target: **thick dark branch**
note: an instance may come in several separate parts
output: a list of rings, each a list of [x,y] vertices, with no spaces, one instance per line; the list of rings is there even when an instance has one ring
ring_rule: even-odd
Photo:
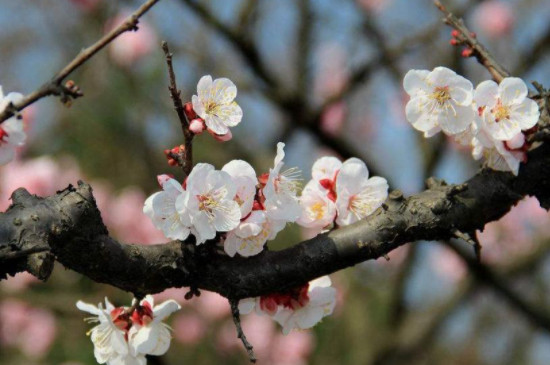
[[[136,294],[155,293],[170,287],[188,286],[214,291],[233,299],[257,296],[298,286],[314,278],[346,268],[367,260],[379,258],[399,246],[415,240],[438,240],[451,238],[454,231],[471,232],[482,228],[486,223],[500,218],[525,195],[534,195],[547,210],[550,206],[550,147],[543,145],[529,154],[529,163],[522,166],[518,177],[502,172],[482,171],[461,186],[435,185],[423,192],[405,199],[396,194],[386,202],[385,207],[364,220],[303,242],[285,250],[273,252],[267,251],[251,258],[229,257],[218,253],[212,243],[195,246],[192,237],[184,242],[175,241],[161,245],[147,246],[119,243],[108,235],[94,201],[91,188],[84,183],[47,198],[34,197],[21,188],[13,194],[13,205],[4,213],[0,214],[0,250],[23,250],[38,246],[50,246],[51,253],[39,253],[9,262],[0,269],[1,276],[26,270],[46,278],[50,271],[53,257],[65,266],[89,277],[96,282],[106,283]]]
[[[64,102],[82,95],[83,94],[73,92],[70,87],[67,87],[61,84],[69,75],[120,35],[128,31],[137,31],[138,19],[149,10],[153,6],[160,0],[149,0],[127,18],[123,23],[108,33],[91,46],[83,50],[68,64],[61,70],[48,82],[38,89],[27,95],[25,95],[21,101],[11,105],[0,113],[0,124],[4,121],[38,100],[47,96],[56,95],[61,97]]]

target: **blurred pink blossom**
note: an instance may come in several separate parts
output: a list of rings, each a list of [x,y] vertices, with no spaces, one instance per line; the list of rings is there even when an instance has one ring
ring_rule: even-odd
[[[318,59],[319,63],[314,86],[316,95],[322,99],[325,99],[341,92],[349,80],[349,71],[346,62],[346,55],[340,46],[335,44],[326,44],[320,47]]]
[[[96,8],[101,1],[102,0],[69,0],[74,4],[81,10],[85,12],[90,12],[96,9]]]
[[[347,111],[347,105],[343,102],[338,102],[332,104],[326,108],[321,116],[321,129],[328,134],[332,136],[336,136],[340,134],[344,125],[346,117]]]
[[[20,187],[24,187],[31,193],[40,196],[47,196],[53,194],[58,190],[65,188],[70,184],[76,184],[80,176],[79,169],[73,160],[69,158],[62,159],[58,162],[47,156],[24,161],[15,161],[0,168],[0,211],[4,211],[10,204],[9,199],[13,191]]]
[[[27,272],[19,273],[12,277],[8,277],[8,279],[0,282],[0,287],[4,290],[8,292],[17,292],[27,288],[31,284],[39,282],[37,278]]]
[[[195,344],[199,342],[204,336],[206,332],[207,326],[204,320],[200,316],[191,314],[178,314],[175,318],[172,324],[174,338],[184,344]]]
[[[37,359],[43,357],[48,351],[55,339],[57,330],[55,320],[52,314],[45,310],[31,307],[23,302],[11,299],[0,302],[0,344],[19,348],[28,357]]]
[[[515,19],[514,11],[509,3],[497,0],[491,0],[480,3],[473,14],[476,26],[489,36],[495,38],[509,34],[514,27]]]
[[[295,331],[285,336],[279,333],[273,342],[271,349],[271,360],[273,365],[298,365],[307,364],[307,359],[313,350],[314,344],[314,339],[311,331]]]
[[[128,242],[144,244],[148,244],[161,243],[166,241],[166,239],[160,230],[156,229],[149,218],[143,212],[143,208],[146,197],[143,191],[135,187],[129,187],[120,192],[114,199],[110,197],[107,210],[109,211],[108,217],[107,226],[115,231],[117,237],[123,241]]]
[[[191,304],[196,308],[198,312],[202,314],[204,318],[211,320],[216,320],[224,317],[230,314],[230,306],[227,299],[216,293],[203,290],[198,298],[192,299]]]
[[[358,0],[359,5],[366,9],[368,11],[378,12],[381,11],[391,3],[391,0]]]
[[[550,236],[550,213],[541,208],[536,198],[530,197],[521,201],[507,214],[498,221],[490,223],[486,225],[483,232],[477,235],[483,247],[482,254],[484,259],[494,262],[504,262],[515,259],[516,255],[520,254],[524,254],[534,249],[538,240],[542,238]]]
[[[430,255],[430,264],[434,269],[436,273],[442,276],[452,282],[457,282],[465,277],[467,270],[466,266],[456,253],[447,248],[442,246],[440,247]]]
[[[127,67],[132,65],[144,56],[150,53],[157,44],[157,37],[155,31],[147,22],[140,20],[139,25],[139,29],[136,31],[125,32],[112,42],[109,48],[110,55],[115,62],[121,66]],[[106,31],[109,31],[122,23],[128,15],[127,13],[121,13],[114,18],[107,21],[106,26]]]
[[[243,330],[254,347],[255,353],[261,364],[270,365],[296,365],[307,364],[307,359],[314,347],[314,337],[311,331],[294,331],[287,335],[283,335],[280,329],[270,317],[251,314],[242,317],[242,324]],[[217,349],[222,352],[244,351],[242,344],[236,335],[236,331],[232,321],[228,320],[217,333]]]

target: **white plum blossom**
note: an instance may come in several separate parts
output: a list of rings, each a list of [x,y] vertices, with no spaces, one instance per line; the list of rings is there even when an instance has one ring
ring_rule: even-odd
[[[24,130],[23,120],[19,117],[13,117],[9,118],[0,124],[0,165],[4,165],[13,160],[16,148],[23,145],[26,139],[26,134]],[[23,94],[12,92],[5,96],[4,96],[2,88],[0,85],[0,112],[4,111],[10,103],[15,103],[23,98]]]
[[[300,225],[309,228],[314,228],[321,229],[331,224],[336,217],[336,205],[334,201],[330,199],[325,189],[315,180],[311,180],[304,189],[300,198],[300,203],[302,207],[302,213],[296,222]]]
[[[279,142],[277,145],[277,153],[274,162],[274,167],[270,171],[265,187],[263,189],[263,193],[265,197],[265,208],[267,215],[270,219],[290,222],[294,222],[302,214],[297,195],[301,183],[300,172],[297,168],[293,168],[280,172],[284,164],[283,159],[285,155],[284,150],[285,143]]]
[[[388,195],[388,183],[384,178],[375,176],[370,178],[368,170],[364,162],[356,158],[350,158],[343,163],[336,179],[336,206],[338,214],[336,223],[340,225],[349,225],[371,214],[382,205]]]
[[[280,306],[277,312],[272,318],[282,326],[282,332],[286,335],[295,329],[302,330],[311,328],[322,320],[326,316],[332,314],[336,303],[336,290],[331,287],[331,280],[327,275],[310,282],[307,293],[308,300],[305,305],[294,308],[289,308],[286,306]]]
[[[256,255],[262,251],[266,242],[275,238],[277,233],[281,231],[286,225],[286,221],[275,221],[268,219],[264,210],[253,210],[246,219],[242,220],[237,228],[229,232],[224,242],[224,249],[227,254],[232,257],[237,253],[245,257]]]
[[[234,200],[239,204],[241,212],[241,218],[245,217],[251,212],[253,205],[256,192],[256,185],[259,183],[255,172],[252,166],[248,163],[242,160],[233,160],[226,164],[221,170],[229,174],[236,187],[236,193]]]
[[[233,82],[226,78],[221,78],[213,80],[210,75],[205,75],[199,81],[197,87],[197,95],[192,95],[192,104],[194,112],[203,119],[208,129],[219,135],[226,135],[229,131],[229,127],[233,127],[239,124],[242,118],[243,113],[241,108],[234,100],[237,94],[237,89]]]
[[[132,355],[130,348],[125,338],[125,331],[114,323],[121,311],[118,311],[105,297],[105,309],[100,302],[97,307],[91,304],[78,301],[76,305],[78,309],[89,313],[95,316],[84,319],[90,323],[99,323],[88,332],[94,345],[94,356],[99,364],[107,363],[108,365],[123,364],[145,364],[145,358],[143,355],[139,356],[136,354]]]
[[[182,213],[188,212],[191,216],[192,230],[198,244],[204,243],[207,239],[212,239],[216,236],[216,232],[227,232],[235,228],[239,225],[241,216],[241,210],[238,203],[233,199],[237,191],[231,177],[227,172],[215,170],[212,165],[204,163],[199,163],[193,169],[187,179],[187,194],[185,199],[179,199],[176,203],[176,209]]]
[[[404,88],[411,98],[406,106],[406,118],[418,130],[424,132],[426,137],[432,136],[441,130],[448,135],[453,135],[465,131],[473,120],[475,112],[472,108],[473,86],[471,82],[448,68],[442,67],[436,67],[433,71],[421,70],[411,70],[406,74],[403,82]]]
[[[520,163],[525,161],[526,155],[524,151],[514,151],[513,149],[521,147],[525,140],[523,134],[520,132],[509,141],[503,142],[488,137],[482,133],[473,138],[472,143],[473,148],[472,155],[477,160],[484,158],[484,165],[494,170],[501,171],[509,171],[518,176],[518,174]]]
[[[132,317],[132,325],[128,334],[129,342],[135,353],[159,356],[166,353],[170,345],[171,338],[170,327],[161,321],[165,319],[172,313],[182,308],[175,300],[169,300],[153,307],[154,303],[153,297],[149,295],[140,302],[140,306],[134,313]]]
[[[152,296],[147,296],[140,304],[132,308],[124,307],[114,307],[105,297],[105,309],[101,303],[97,306],[78,301],[77,308],[96,316],[85,319],[90,323],[100,323],[89,331],[94,347],[94,354],[98,363],[112,365],[146,365],[146,355],[162,355],[168,350],[171,338],[169,327],[161,321],[173,312],[181,308],[177,302],[170,300],[152,308],[153,300]]]
[[[176,201],[183,202],[187,196],[187,192],[183,188],[181,184],[174,179],[165,177],[167,176],[163,174],[161,179],[163,191],[155,193],[146,200],[144,205],[143,212],[150,218],[157,229],[161,230],[167,238],[180,240],[184,240],[190,235],[191,219],[187,210],[176,210]]]
[[[537,122],[540,114],[537,103],[527,97],[528,91],[527,87],[521,79],[513,77],[509,77],[503,79],[499,85],[491,80],[484,81],[477,86],[474,95],[474,101],[482,118],[482,126],[492,138],[502,141],[509,140],[522,131],[533,127]]]
[[[338,158],[330,156],[320,157],[313,165],[312,168],[312,178],[319,182],[327,179],[333,181],[336,179],[336,175],[342,165],[342,163]]]

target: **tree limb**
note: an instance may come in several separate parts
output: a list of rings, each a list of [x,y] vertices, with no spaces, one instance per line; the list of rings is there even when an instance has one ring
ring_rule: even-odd
[[[217,292],[226,297],[236,299],[258,296],[295,287],[315,278],[346,268],[367,260],[379,258],[399,246],[415,240],[443,240],[451,238],[455,230],[470,232],[481,228],[487,223],[500,218],[525,195],[535,195],[546,210],[550,206],[550,148],[544,145],[529,153],[529,164],[522,165],[518,178],[508,173],[484,170],[462,185],[434,185],[423,192],[405,199],[398,195],[367,219],[300,243],[287,249],[275,252],[267,251],[249,258],[231,257],[218,253],[213,241],[196,247],[193,236],[184,242],[174,241],[160,245],[146,246],[120,243],[110,237],[97,208],[89,185],[81,183],[76,188],[71,186],[58,194],[45,198],[33,196],[23,189],[16,190],[12,196],[13,204],[5,213],[0,214],[0,249],[17,251],[39,246],[49,246],[51,254],[42,252],[8,262],[0,268],[1,277],[25,270],[45,280],[51,272],[54,258],[63,265],[87,276],[97,282],[109,284],[137,295],[160,292],[166,288],[188,286]]]
[[[149,0],[128,17],[126,18],[124,22],[104,36],[91,46],[83,50],[68,64],[61,70],[48,82],[36,90],[27,95],[25,95],[21,101],[11,104],[0,113],[0,124],[20,111],[42,98],[53,95],[60,96],[64,102],[65,102],[83,95],[79,91],[75,92],[72,87],[61,84],[65,79],[69,75],[120,35],[128,31],[137,31],[138,19],[160,0]]]

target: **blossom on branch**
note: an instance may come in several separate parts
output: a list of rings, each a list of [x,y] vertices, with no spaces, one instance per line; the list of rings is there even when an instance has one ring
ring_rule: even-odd
[[[527,87],[521,78],[509,77],[503,79],[498,86],[493,80],[484,81],[477,86],[474,95],[474,101],[481,117],[481,125],[483,129],[487,131],[491,138],[502,141],[511,139],[523,130],[529,129],[536,125],[540,115],[537,103],[527,97],[528,91]]]
[[[227,232],[235,228],[239,225],[241,216],[241,210],[239,204],[234,200],[237,190],[230,175],[224,171],[216,171],[212,165],[204,163],[199,163],[193,169],[187,179],[187,193],[184,199],[178,199],[176,206],[177,211],[181,214],[186,214],[187,212],[191,215],[192,231],[196,238],[196,243],[200,244],[215,237],[217,232]]]
[[[191,231],[191,218],[189,212],[183,209],[176,209],[176,204],[179,200],[180,206],[187,197],[187,193],[183,188],[181,184],[174,179],[166,177],[168,175],[161,175],[158,182],[162,182],[163,191],[153,194],[145,201],[143,211],[152,221],[156,228],[162,230],[163,234],[168,238],[182,240],[186,239],[189,235]]]
[[[293,222],[300,216],[301,210],[298,200],[297,194],[300,188],[301,182],[301,172],[296,168],[291,168],[281,172],[281,170],[284,164],[283,160],[285,155],[284,150],[285,143],[279,142],[277,145],[277,153],[274,162],[274,167],[270,171],[263,189],[263,194],[265,198],[265,208],[268,218],[275,220],[281,220]]]
[[[294,329],[302,330],[311,328],[322,320],[326,316],[332,314],[336,303],[336,290],[331,286],[332,282],[328,276],[324,276],[308,283],[303,286],[290,290],[284,293],[276,293],[256,298],[250,298],[244,299],[239,302],[239,310],[241,314],[247,314],[254,311],[258,314],[269,315],[282,326],[282,330],[285,335],[289,333]]]
[[[201,78],[197,86],[197,95],[192,95],[192,104],[194,112],[205,121],[206,127],[214,133],[221,136],[229,133],[229,127],[233,127],[239,124],[242,118],[243,113],[241,108],[234,100],[237,94],[237,89],[233,82],[226,78],[221,78],[213,80],[209,74]]]
[[[18,116],[14,116],[0,124],[0,165],[4,165],[13,160],[16,148],[23,145],[26,139],[26,134],[24,131],[23,119]],[[0,112],[4,111],[10,104],[19,101],[23,98],[23,94],[12,92],[4,96],[2,88],[0,85]]]
[[[362,161],[356,158],[351,158],[343,162],[334,157],[322,157],[315,162],[312,168],[312,179],[306,186],[300,198],[300,203],[302,207],[302,213],[297,223],[305,227],[321,229],[326,227],[335,221],[339,226],[348,225],[366,217],[379,208],[386,199],[388,194],[388,185],[386,179],[379,177],[369,177],[368,169]]]
[[[411,70],[406,74],[403,82],[404,88],[411,98],[406,106],[406,119],[418,130],[424,132],[425,137],[430,137],[441,131],[449,135],[454,135],[467,129],[474,117],[474,111],[471,106],[473,95],[473,86],[471,82],[448,68],[442,67],[436,67],[433,71],[421,70]]]
[[[137,305],[135,301],[131,308],[125,307],[114,307],[105,297],[105,309],[100,302],[97,307],[78,300],[77,308],[96,316],[85,319],[91,323],[99,323],[89,331],[94,348],[94,354],[98,363],[112,365],[146,365],[146,355],[163,355],[169,349],[171,337],[169,327],[162,322],[167,316],[181,308],[178,303],[173,300],[169,300],[153,308],[153,300],[152,296],[148,296]]]

